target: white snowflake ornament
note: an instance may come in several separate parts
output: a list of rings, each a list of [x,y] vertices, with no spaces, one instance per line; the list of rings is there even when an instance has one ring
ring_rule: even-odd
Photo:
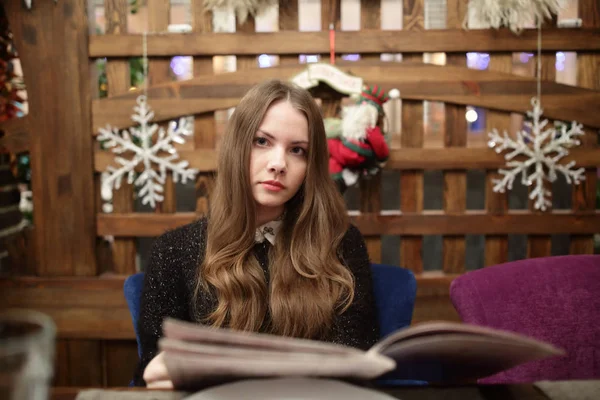
[[[488,146],[495,149],[496,153],[500,153],[505,150],[513,150],[505,156],[507,169],[498,169],[503,178],[493,180],[495,192],[505,193],[506,189],[511,190],[515,178],[520,174],[522,183],[528,186],[534,185],[534,189],[529,193],[529,199],[535,200],[534,208],[545,211],[552,204],[549,198],[552,193],[544,188],[544,180],[554,182],[557,177],[557,171],[563,174],[567,183],[578,184],[585,179],[584,168],[574,169],[575,160],[563,165],[558,162],[569,153],[568,149],[581,143],[576,137],[583,135],[582,125],[574,121],[568,130],[565,124],[558,130],[554,127],[546,127],[548,120],[541,120],[542,111],[538,98],[534,97],[531,102],[533,110],[526,113],[533,120],[525,122],[526,127],[530,128],[531,132],[524,130],[518,131],[516,140],[509,138],[505,130],[502,137],[497,130],[493,129],[488,135],[490,139]],[[524,161],[513,160],[516,156],[526,156]],[[534,170],[529,174],[530,169]]]
[[[150,122],[154,117],[154,113],[148,105],[146,96],[140,95],[136,100],[137,104],[131,118],[140,125],[130,128],[120,133],[118,129],[112,127],[100,128],[97,140],[103,142],[104,148],[111,148],[112,152],[120,155],[130,153],[131,158],[115,157],[118,167],[108,166],[101,176],[101,195],[104,201],[112,201],[112,191],[120,188],[122,179],[125,175],[129,184],[133,183],[140,188],[138,195],[142,198],[142,203],[155,207],[156,203],[164,200],[163,189],[168,170],[172,172],[174,182],[178,182],[180,178],[182,183],[186,183],[188,179],[193,180],[198,171],[188,167],[189,163],[185,160],[174,162],[179,156],[172,143],[185,143],[184,137],[194,134],[190,122],[184,117],[176,121],[170,121],[166,132],[162,127]],[[143,168],[136,178],[135,175],[138,165]],[[107,207],[104,212],[110,212],[111,207]],[[157,131],[158,135],[154,142],[153,139]]]

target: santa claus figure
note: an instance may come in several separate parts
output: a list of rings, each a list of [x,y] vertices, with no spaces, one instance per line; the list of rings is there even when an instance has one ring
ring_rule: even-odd
[[[354,185],[360,177],[368,178],[376,173],[385,163],[389,155],[389,148],[381,128],[384,114],[383,105],[391,97],[382,89],[376,85],[363,90],[356,105],[349,106],[344,108],[341,122],[335,136],[328,132],[329,164],[330,173],[342,192],[348,187]]]

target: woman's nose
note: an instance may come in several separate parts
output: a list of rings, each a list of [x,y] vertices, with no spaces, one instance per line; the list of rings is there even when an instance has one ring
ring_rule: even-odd
[[[280,174],[284,174],[286,171],[286,166],[285,155],[280,151],[274,151],[271,156],[268,166],[269,172]]]

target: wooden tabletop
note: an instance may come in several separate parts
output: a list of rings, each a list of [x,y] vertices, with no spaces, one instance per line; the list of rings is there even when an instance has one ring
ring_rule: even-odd
[[[436,387],[410,387],[376,388],[382,392],[403,400],[501,400],[511,400],[515,399],[524,400],[554,400],[547,396],[533,385],[484,385],[478,386]],[[149,390],[142,388],[111,388],[102,390],[107,396],[96,396],[95,399],[102,400],[107,399],[120,400],[119,393],[140,393],[140,400],[153,398],[150,393],[157,394],[157,390]],[[74,400],[79,392],[91,388],[59,387],[52,388],[51,400]],[[179,400],[186,396],[186,393],[180,392],[161,391],[160,400]],[[148,394],[147,398],[144,393]]]

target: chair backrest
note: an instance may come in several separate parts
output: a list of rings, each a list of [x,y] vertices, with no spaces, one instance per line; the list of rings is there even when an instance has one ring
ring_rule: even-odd
[[[544,380],[559,380],[600,378],[600,278],[600,256],[561,256],[530,259],[507,263],[470,272],[455,279],[450,286],[450,298],[461,318],[465,322],[516,332],[549,342],[566,350],[568,355],[529,363],[481,380],[484,383],[517,383]]]
[[[141,293],[143,285],[144,273],[137,273],[126,278],[124,285],[124,295],[130,312],[138,346],[138,356],[142,355],[139,340],[138,323],[140,311]]]
[[[382,337],[399,329],[410,325],[412,317],[416,293],[416,280],[412,272],[404,268],[380,264],[372,264],[372,273],[374,292],[377,308],[380,331]],[[144,277],[144,273],[138,273],[128,277],[124,283],[124,293],[132,319],[138,345],[138,355],[141,350],[139,345],[138,324],[140,309],[140,300]]]
[[[412,319],[417,287],[416,280],[414,274],[409,270],[396,266],[380,264],[371,264],[372,268],[372,275],[375,300],[377,308],[380,332],[381,338],[399,329],[409,326]]]

